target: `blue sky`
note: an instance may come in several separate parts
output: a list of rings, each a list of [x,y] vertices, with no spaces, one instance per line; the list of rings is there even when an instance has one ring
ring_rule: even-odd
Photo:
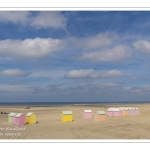
[[[113,101],[111,102],[126,101],[149,101],[150,93],[150,82],[149,78],[150,74],[149,68],[150,62],[150,39],[149,35],[150,29],[150,11],[1,11],[0,14],[0,98],[0,102],[11,102],[15,101],[24,102],[57,102],[70,101],[83,102],[88,101],[92,102],[97,101],[102,102]]]

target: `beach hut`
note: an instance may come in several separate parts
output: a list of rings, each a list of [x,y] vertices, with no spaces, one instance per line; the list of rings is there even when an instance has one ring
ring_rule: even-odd
[[[26,116],[24,114],[20,113],[18,113],[14,118],[14,122],[12,122],[16,125],[20,126],[21,125],[25,125],[26,123]]]
[[[64,122],[72,122],[73,119],[73,115],[72,111],[62,111],[61,116],[61,121]]]
[[[13,117],[14,117],[18,114],[14,112],[11,112],[8,116],[8,122],[12,123]]]
[[[26,116],[26,123],[31,124],[35,124],[36,122],[36,116],[33,112],[29,112]]]
[[[113,116],[116,117],[120,117],[121,115],[121,110],[118,108],[114,108],[113,111]]]
[[[140,114],[139,108],[135,108],[135,114],[138,115]]]
[[[83,113],[83,118],[87,119],[88,118],[92,118],[92,111],[90,110],[84,110]]]
[[[121,116],[125,116],[125,109],[123,107],[121,107],[117,109],[120,109],[121,113]]]
[[[127,108],[129,109],[129,113],[130,115],[134,115],[134,109],[130,107],[131,108]]]
[[[109,116],[113,116],[113,109],[115,108],[109,108],[107,111],[107,115]]]
[[[94,120],[97,122],[101,122],[106,121],[106,115],[104,111],[96,111],[94,115]]]
[[[15,123],[16,118],[14,117],[16,116],[12,117],[12,124],[16,124]]]
[[[130,114],[129,109],[126,107],[124,108],[125,112],[125,116],[129,116]]]
[[[134,116],[135,114],[136,116],[136,108],[132,107],[131,108]]]

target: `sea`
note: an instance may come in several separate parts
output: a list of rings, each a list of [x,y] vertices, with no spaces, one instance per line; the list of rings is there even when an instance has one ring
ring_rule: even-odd
[[[111,104],[109,105],[114,104],[112,105],[117,104],[115,105],[124,104],[135,104],[150,103],[150,101],[135,101],[131,102],[0,102],[0,106],[27,106],[32,107],[30,106],[39,107],[43,107],[44,105],[44,107],[48,106],[47,107],[51,106],[55,106],[70,105],[106,105]]]

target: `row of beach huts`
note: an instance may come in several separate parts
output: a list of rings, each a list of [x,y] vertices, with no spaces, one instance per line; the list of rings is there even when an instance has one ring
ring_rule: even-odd
[[[63,122],[72,122],[73,120],[73,115],[72,111],[62,111],[61,120]],[[106,115],[104,111],[96,111],[94,115],[94,117],[95,121],[100,122],[101,121],[105,121],[106,118],[105,117]],[[83,118],[87,119],[88,118],[92,118],[92,111],[90,110],[84,110],[83,113]]]
[[[135,115],[139,115],[140,113],[140,112],[139,108],[135,107],[137,108],[131,107],[119,107],[117,108],[109,108],[107,111],[107,115],[110,116],[115,116],[113,117],[117,116],[115,117],[120,116],[124,116]]]
[[[130,115],[139,115],[140,113],[139,108],[127,107],[117,107],[119,108],[111,107],[113,108],[109,108],[107,111],[107,113],[104,112],[106,111],[96,111],[94,114],[94,120],[97,122],[101,122],[106,121],[106,116],[113,117],[129,116]],[[73,115],[72,111],[62,111],[61,120],[63,122],[72,122],[73,120]],[[83,110],[83,118],[85,119],[92,118],[93,116],[92,110]]]
[[[121,107],[115,108],[117,107],[112,107],[107,110],[107,113],[104,112],[106,111],[99,110],[101,111],[96,111],[94,114],[94,120],[97,122],[101,122],[106,121],[106,116],[113,117],[117,117],[133,115],[139,115],[140,113],[139,108],[127,107]],[[12,112],[8,115],[8,122],[9,122],[15,125],[19,125],[31,124],[35,124],[37,122],[36,119],[36,115],[32,112],[27,113],[26,115],[22,113],[18,113]],[[73,120],[73,115],[72,111],[62,111],[61,116],[61,121],[64,122],[72,122]],[[93,114],[92,110],[83,110],[83,112],[82,116],[84,119],[93,118]]]
[[[27,113],[26,115],[22,113],[18,113],[12,112],[8,115],[8,122],[14,124],[15,125],[22,126],[20,125],[31,124],[35,124],[36,122],[36,115],[32,112]]]

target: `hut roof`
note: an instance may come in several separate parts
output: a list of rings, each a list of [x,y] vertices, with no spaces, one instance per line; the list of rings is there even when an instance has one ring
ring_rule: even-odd
[[[131,110],[134,110],[136,108],[131,107],[127,109]]]
[[[127,107],[122,107],[118,109],[122,110],[129,110],[131,108]]]
[[[114,108],[110,108],[106,111],[113,111]]]
[[[126,109],[128,107],[123,107],[121,108]]]
[[[84,110],[84,112],[93,112],[90,110]]]
[[[131,109],[135,110],[136,109],[132,107]]]
[[[32,112],[28,112],[30,113],[26,114],[26,116],[30,116],[34,113]]]
[[[18,113],[15,117],[19,117],[24,114],[21,113]]]
[[[121,107],[118,109],[124,110],[128,110],[128,108],[126,107]]]
[[[124,108],[124,110],[128,110],[128,108]]]
[[[17,115],[17,113],[12,112],[7,116],[12,116],[13,117]]]
[[[114,108],[113,111],[120,111],[120,109],[118,108]]]
[[[72,111],[62,111],[62,114],[72,114]]]
[[[96,111],[99,115],[104,114],[106,113],[103,111]]]

